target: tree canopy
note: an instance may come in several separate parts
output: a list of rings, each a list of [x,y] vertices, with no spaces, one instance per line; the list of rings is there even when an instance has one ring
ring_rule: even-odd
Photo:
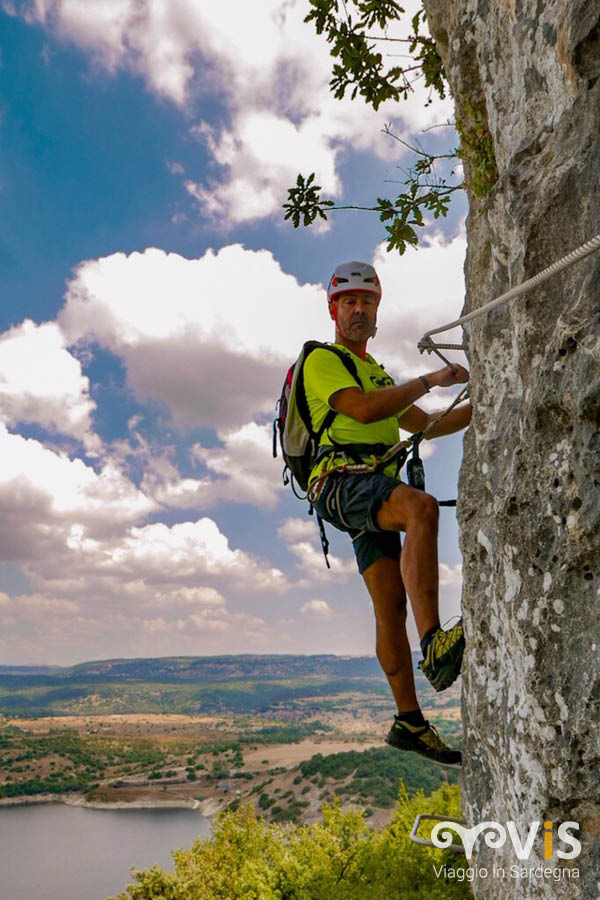
[[[408,900],[466,900],[473,896],[465,876],[464,858],[448,850],[431,849],[411,842],[408,836],[417,813],[427,812],[454,817],[460,816],[459,787],[444,785],[427,798],[419,790],[411,800],[400,782],[398,807],[391,825],[381,831],[371,831],[366,827],[361,809],[342,810],[338,801],[323,806],[323,821],[303,826],[268,824],[248,806],[221,814],[211,837],[198,840],[191,849],[181,849],[173,853],[175,868],[169,873],[157,866],[148,870],[135,872],[136,883],[118,896],[117,900],[281,900],[386,900],[399,896]],[[436,874],[445,864],[455,875]]]
[[[385,101],[406,99],[412,92],[416,81],[422,81],[428,90],[426,105],[430,104],[436,95],[443,99],[449,92],[441,57],[431,36],[423,31],[426,11],[422,8],[411,18],[408,32],[402,36],[390,36],[390,29],[401,21],[406,11],[395,0],[309,0],[310,10],[305,19],[305,23],[313,23],[318,35],[324,35],[334,61],[330,88],[336,98],[341,99],[348,93],[352,99],[360,96],[376,110]],[[327,220],[329,211],[347,209],[375,211],[384,225],[387,236],[387,249],[403,254],[409,245],[416,246],[419,240],[419,231],[429,218],[438,219],[447,215],[452,193],[470,188],[476,196],[485,197],[498,177],[490,135],[481,110],[468,110],[468,121],[454,123],[460,139],[460,146],[441,155],[427,150],[417,137],[411,144],[394,134],[388,124],[382,131],[412,152],[414,162],[405,171],[402,191],[393,199],[378,196],[371,206],[339,205],[323,197],[315,174],[298,174],[295,185],[288,190],[285,216],[295,227],[312,225],[317,219]],[[407,64],[390,66],[380,46],[389,42],[404,44],[408,55]],[[452,160],[468,160],[472,175],[470,185],[456,175]]]

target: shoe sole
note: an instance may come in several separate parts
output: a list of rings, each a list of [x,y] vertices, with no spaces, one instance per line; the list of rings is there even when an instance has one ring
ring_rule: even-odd
[[[414,752],[428,760],[442,766],[452,768],[460,768],[462,764],[462,758],[454,762],[447,762],[435,758],[409,742],[397,742],[399,743],[391,742],[386,736],[385,741],[388,745],[401,750]]]
[[[464,635],[457,642],[448,655],[448,659],[444,664],[442,668],[432,680],[423,667],[424,661],[421,661],[418,666],[430,683],[436,692],[440,692],[451,686],[461,673],[462,662],[465,646]]]

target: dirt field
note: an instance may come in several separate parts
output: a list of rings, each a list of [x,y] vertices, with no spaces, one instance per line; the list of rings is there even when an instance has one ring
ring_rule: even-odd
[[[82,734],[98,733],[106,735],[162,738],[166,739],[176,737],[205,738],[237,733],[238,729],[233,719],[224,717],[210,717],[169,714],[114,714],[116,715],[47,717],[35,719],[11,719],[9,723],[23,730],[38,734],[46,733],[52,729],[75,729]]]
[[[26,731],[37,734],[42,734],[56,728],[75,729],[81,734],[100,734],[121,737],[145,737],[165,740],[186,738],[200,740],[233,739],[244,730],[251,731],[274,723],[261,717],[199,716],[172,714],[147,714],[75,715],[29,719],[10,719],[10,723]],[[392,701],[369,709],[352,697],[347,708],[318,715],[319,720],[333,728],[335,737],[311,738],[315,743],[343,741],[342,734],[354,743],[351,747],[343,746],[334,750],[317,749],[313,752],[330,753],[380,744],[388,730],[395,710]],[[457,721],[461,719],[460,700],[458,696],[456,706],[446,707],[430,707],[429,712],[438,718]],[[274,762],[270,765],[281,765],[286,763]],[[309,722],[311,717],[306,717],[302,721]],[[266,757],[257,751],[261,759]],[[446,702],[445,696],[439,703]]]
[[[196,716],[169,714],[74,715],[33,719],[3,719],[26,732],[40,736],[56,729],[74,729],[83,736],[106,737],[119,739],[146,738],[161,745],[163,756],[159,764],[152,760],[142,769],[124,769],[118,765],[103,770],[99,786],[87,797],[82,794],[52,795],[53,799],[75,804],[117,808],[167,806],[190,806],[210,818],[233,803],[251,803],[261,816],[267,807],[259,806],[259,797],[268,795],[274,811],[291,796],[305,805],[300,820],[314,823],[321,819],[323,799],[330,801],[342,783],[330,778],[306,779],[299,785],[297,765],[317,754],[327,755],[385,747],[384,739],[394,710],[385,702],[375,702],[370,707],[349,696],[341,709],[327,710],[314,717],[334,730],[291,743],[263,744],[243,744],[238,751],[232,749],[217,751],[213,745],[218,741],[235,741],[240,734],[246,736],[269,725],[291,723],[261,716]],[[39,777],[47,777],[62,769],[65,763],[62,757],[52,754],[32,764],[38,768],[31,773]],[[392,820],[393,810],[375,808],[367,820],[370,827],[380,827]],[[460,716],[459,707],[430,710],[430,714],[449,719]],[[10,797],[0,801],[0,805],[48,798]],[[152,780],[152,766],[159,767],[162,773],[156,781]],[[223,776],[209,774],[219,765],[223,767]],[[195,765],[196,778],[189,779],[190,765]],[[343,800],[345,809],[353,803],[349,800]],[[311,716],[302,716],[301,721],[310,722]],[[235,778],[243,773],[251,778]]]
[[[345,741],[324,739],[319,741],[312,740],[305,740],[297,743],[281,745],[266,745],[254,750],[244,751],[244,769],[257,771],[284,766],[288,767],[309,759],[314,755],[318,753],[326,755],[354,750],[365,750],[371,747],[383,745],[383,738],[363,742],[354,740]]]
[[[234,720],[225,718],[176,715],[125,714],[93,717],[87,716],[69,716],[32,719],[14,719],[10,722],[23,730],[42,735],[52,729],[74,729],[83,734],[98,734],[123,737],[149,737],[162,740],[187,739],[212,739],[237,735],[239,729]],[[374,735],[371,727],[371,738],[358,738],[355,732],[346,738],[315,737],[295,743],[261,745],[256,750],[243,748],[244,770],[258,770],[295,765],[317,753],[325,755],[353,750],[363,750],[383,744],[385,729],[380,727],[376,730],[382,734]],[[258,728],[264,724],[263,720],[253,720],[247,724]],[[370,724],[362,719],[361,726],[365,729]]]

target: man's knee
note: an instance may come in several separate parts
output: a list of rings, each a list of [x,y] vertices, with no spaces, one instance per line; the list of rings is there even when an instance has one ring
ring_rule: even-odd
[[[390,600],[384,604],[374,604],[374,610],[378,631],[387,636],[394,636],[405,626],[407,615],[407,604],[406,595],[404,594]]]
[[[389,678],[395,678],[405,671],[405,666],[397,661],[389,662],[384,659],[379,658],[380,665],[385,675]]]
[[[439,508],[437,500],[432,496],[422,491],[408,487],[400,484],[391,494],[384,511],[383,506],[379,512],[383,512],[388,522],[393,523],[393,527],[399,529],[406,529],[412,524],[428,525],[433,528],[437,529],[439,517]]]
[[[427,522],[437,526],[439,518],[439,508],[438,501],[433,496],[419,490],[419,497],[415,498],[414,505],[414,517],[423,522]]]
[[[404,635],[405,629],[405,616],[397,616],[393,622],[388,621],[384,624],[378,619],[377,623],[376,644],[376,654],[379,662],[386,676],[393,677],[406,670],[407,661],[405,657],[404,646],[408,646]]]

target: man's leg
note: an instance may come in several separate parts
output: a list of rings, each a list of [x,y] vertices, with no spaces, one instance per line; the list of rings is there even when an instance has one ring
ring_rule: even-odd
[[[401,573],[413,610],[424,657],[419,666],[436,691],[444,690],[454,682],[460,672],[464,648],[462,620],[446,632],[440,628],[438,603],[438,586],[439,580],[437,551],[438,503],[432,496],[403,484],[399,484],[381,505],[375,517],[377,526],[385,531],[405,531],[406,535],[401,557]]]
[[[415,710],[419,707],[415,690],[411,652],[406,631],[406,595],[398,561],[389,557],[381,557],[363,572],[363,578],[373,602],[376,621],[376,652],[378,660],[388,680],[399,711]]]
[[[461,763],[461,753],[445,744],[436,731],[423,716],[418,704],[415,689],[411,653],[406,632],[406,597],[398,560],[383,555],[362,572],[363,578],[373,601],[376,619],[376,649],[378,660],[387,677],[398,708],[398,713],[386,738],[386,742],[397,749],[417,752],[428,759],[447,765],[456,765]]]
[[[439,579],[437,545],[438,523],[438,505],[436,500],[428,494],[404,484],[399,484],[381,505],[375,518],[379,528],[388,531],[404,531],[406,535],[403,545],[401,559],[401,575],[410,599],[420,640],[431,629],[439,626],[438,595],[438,585]]]

